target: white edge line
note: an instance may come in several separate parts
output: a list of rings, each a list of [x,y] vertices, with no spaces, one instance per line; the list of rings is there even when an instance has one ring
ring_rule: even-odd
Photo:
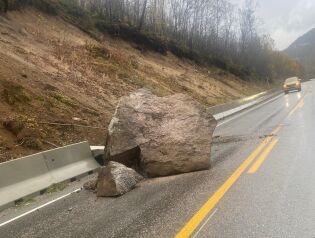
[[[78,192],[82,190],[83,189],[79,188],[69,193],[55,199],[46,203],[31,210],[20,215],[9,220],[5,222],[0,224],[0,227],[4,226],[23,217],[30,214],[43,208],[51,204],[67,197],[73,194],[74,193]]]
[[[29,211],[24,213],[5,222],[0,224],[0,227],[2,227],[25,216],[30,214],[43,208],[49,205],[67,197],[79,191],[81,191],[81,188],[80,188],[73,191],[58,198],[48,202]],[[196,238],[197,237],[199,233],[207,223],[214,215],[217,211],[217,208],[208,218],[195,234],[192,238]],[[241,116],[257,108],[253,108],[250,110],[248,110],[242,113],[237,115],[230,119],[219,124],[218,126],[220,126]],[[278,98],[283,95],[278,95],[278,96],[259,105],[260,106],[262,106]]]
[[[269,100],[259,104],[250,109],[245,111],[242,113],[238,114],[234,116],[228,120],[222,121],[224,122],[219,123],[218,127],[223,125],[227,123],[240,117],[241,116],[254,110],[271,102],[283,96],[282,94],[279,95]]]
[[[194,235],[192,238],[196,238],[200,232],[203,228],[215,214],[216,213],[218,209],[215,209],[214,211],[207,219],[203,224]]]

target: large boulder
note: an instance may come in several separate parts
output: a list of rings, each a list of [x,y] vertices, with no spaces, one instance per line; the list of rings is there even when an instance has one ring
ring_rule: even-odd
[[[110,197],[123,195],[133,189],[139,181],[144,178],[135,171],[121,164],[113,161],[110,161],[106,166],[101,168],[99,172],[96,188],[98,197]]]
[[[148,89],[141,89],[125,97],[122,97],[117,107],[108,129],[108,134],[105,149],[105,160],[110,161],[117,161],[135,169],[145,176],[152,177],[164,176],[194,171],[202,170],[210,168],[210,159],[212,136],[217,123],[213,116],[208,112],[205,107],[188,96],[183,94],[179,94],[163,97],[154,96]]]

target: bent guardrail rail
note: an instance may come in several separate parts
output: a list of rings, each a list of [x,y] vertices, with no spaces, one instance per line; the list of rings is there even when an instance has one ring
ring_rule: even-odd
[[[0,164],[0,211],[10,206],[14,205],[16,201],[22,198],[42,191],[54,184],[69,180],[73,180],[80,176],[93,171],[100,167],[100,166],[93,157],[91,149],[94,151],[94,156],[102,156],[105,147],[90,147],[87,141],[43,152]],[[270,99],[275,98],[283,91],[280,90],[271,90],[253,96],[209,108],[208,110],[219,120],[251,107],[257,105]]]
[[[69,180],[73,180],[79,176],[92,172],[100,166],[95,160],[92,155],[89,144],[85,142],[75,144],[43,152],[0,164],[0,211],[10,206],[14,205],[16,201],[22,198],[42,191],[54,184]]]
[[[53,178],[54,183],[59,183],[68,179],[72,179],[78,176],[83,174],[94,170],[100,166],[94,159],[91,152],[89,144],[86,142],[82,142],[84,143],[80,143],[63,147],[61,148],[43,152],[43,156],[47,165],[48,170]]]

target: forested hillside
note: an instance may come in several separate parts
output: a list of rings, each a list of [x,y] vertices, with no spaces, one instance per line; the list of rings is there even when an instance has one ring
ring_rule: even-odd
[[[300,62],[305,68],[306,72],[310,78],[311,78],[315,77],[315,28],[314,28],[300,37],[287,48],[284,52],[284,53]]]
[[[260,32],[260,23],[256,16],[257,7],[253,0],[246,0],[240,9],[228,0],[198,0],[194,1],[186,0],[23,0],[11,0],[11,8],[17,8],[23,5],[33,5],[51,14],[61,15],[74,22],[82,29],[94,35],[99,31],[104,32],[130,40],[142,45],[142,50],[148,48],[164,54],[170,51],[176,55],[194,60],[200,63],[219,67],[232,73],[246,80],[253,79],[268,81],[295,75],[301,75],[303,70],[297,62],[278,52],[274,51],[273,41],[267,33]]]
[[[300,74],[302,70],[296,62],[277,52],[273,51],[273,40],[266,34],[259,32],[259,21],[256,17],[256,6],[254,1],[246,0],[242,8],[239,9],[227,0],[198,0],[194,1],[186,0],[90,0],[86,1],[78,0],[74,0],[73,2],[90,12],[96,13],[103,21],[104,28],[114,24],[119,28],[133,27],[144,32],[155,39],[159,39],[166,45],[159,48],[162,51],[168,47],[179,54],[187,55],[193,58],[198,58],[203,57],[205,61],[211,63],[228,70],[237,75],[245,79],[254,78],[262,80],[280,78]]]

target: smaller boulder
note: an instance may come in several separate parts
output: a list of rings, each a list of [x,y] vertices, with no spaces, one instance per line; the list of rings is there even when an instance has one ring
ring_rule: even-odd
[[[124,165],[114,161],[110,161],[107,165],[99,170],[99,174],[97,184],[97,193],[96,193],[98,197],[111,197],[123,195],[133,189],[139,181],[144,178],[132,169],[127,167]]]

